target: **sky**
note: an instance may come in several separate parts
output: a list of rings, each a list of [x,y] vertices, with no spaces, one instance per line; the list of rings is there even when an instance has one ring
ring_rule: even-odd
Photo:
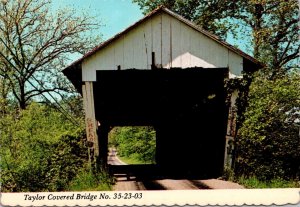
[[[131,2],[131,0],[53,0],[53,9],[55,10],[61,8],[68,8],[70,7],[76,9],[79,13],[83,10],[87,11],[90,15],[97,16],[97,19],[100,23],[102,25],[99,30],[99,34],[103,35],[103,40],[106,40],[118,33],[122,31],[140,19],[144,16],[138,5]]]

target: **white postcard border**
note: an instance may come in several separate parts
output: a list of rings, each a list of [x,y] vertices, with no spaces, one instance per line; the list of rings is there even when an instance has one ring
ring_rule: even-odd
[[[152,191],[98,191],[76,192],[44,192],[12,193],[1,193],[0,205],[3,206],[80,206],[123,206],[125,205],[130,206],[135,205],[140,206],[144,205],[148,206],[153,205],[164,205],[169,206],[176,205],[180,206],[189,205],[259,205],[274,205],[300,204],[300,188],[290,188],[286,189],[258,189],[212,190],[174,190]],[[143,198],[139,198],[141,194]],[[82,196],[78,196],[79,193]]]

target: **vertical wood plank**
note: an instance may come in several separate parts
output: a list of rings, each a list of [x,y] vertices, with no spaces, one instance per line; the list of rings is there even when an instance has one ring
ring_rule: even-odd
[[[181,24],[181,34],[180,38],[181,50],[181,66],[182,68],[186,68],[190,67],[191,58],[190,51],[190,37],[192,32],[195,32],[191,28],[186,25],[182,23]]]
[[[127,33],[129,34],[124,35],[124,69],[128,69],[133,68],[134,57],[134,53],[133,46],[135,44],[134,39],[132,33]]]
[[[152,21],[152,28],[153,44],[153,48],[152,52],[155,52],[155,55],[156,65],[160,65],[162,64],[161,55],[161,45],[162,41],[161,34],[161,15],[157,15],[159,16],[155,16],[151,21]]]
[[[171,33],[170,32],[171,27],[170,26],[171,23],[170,16],[166,15],[167,14],[162,14],[162,51],[162,66],[165,68],[170,68],[171,66],[171,56],[170,52],[171,52],[170,38]]]
[[[145,69],[151,69],[151,60],[152,44],[152,28],[151,21],[147,21],[149,22],[144,23],[143,28],[144,41],[143,41],[145,45],[146,61],[146,65]]]
[[[230,73],[229,74],[230,78],[234,78],[235,77],[240,76],[242,75],[243,65],[243,58],[240,56],[230,51],[228,53],[228,64]]]
[[[97,126],[97,122],[95,118],[94,104],[93,89],[93,83],[91,82],[85,82],[85,85],[82,86],[83,100],[85,112],[85,121],[86,127],[87,141],[93,143],[92,149],[93,147],[94,149],[94,155],[97,156],[99,155],[99,150],[97,132],[96,134]]]
[[[191,67],[195,67],[199,65],[200,64],[199,58],[200,60],[199,56],[200,58],[199,51],[201,50],[200,45],[200,41],[198,33],[197,33],[193,31],[194,32],[191,32],[190,36],[191,40],[190,51],[191,57],[191,61],[190,65]]]
[[[88,60],[84,60],[82,64],[82,81],[96,81],[96,68],[94,63],[96,62],[96,59],[94,59],[87,61]]]
[[[147,68],[147,58],[148,49],[146,54],[146,48],[147,44],[146,39],[146,34],[144,30],[145,29],[145,25],[140,26],[142,27],[138,27],[133,30],[135,44],[132,45],[134,51],[133,52],[134,57],[133,67],[139,69],[143,69]]]
[[[173,18],[171,20],[171,37],[172,41],[171,45],[172,49],[171,54],[172,52],[172,61],[171,63],[172,67],[181,67],[181,46],[180,42],[181,32],[181,23],[177,20]]]
[[[123,35],[120,39],[113,44],[114,46],[114,57],[115,55],[114,62],[114,66],[117,67],[118,67],[119,64],[122,67],[120,68],[124,68],[124,39]]]
[[[116,70],[116,67],[114,63],[114,46],[115,46],[113,43],[112,45],[108,45],[104,50],[103,57],[105,61],[101,61],[102,65],[102,68],[105,70]]]

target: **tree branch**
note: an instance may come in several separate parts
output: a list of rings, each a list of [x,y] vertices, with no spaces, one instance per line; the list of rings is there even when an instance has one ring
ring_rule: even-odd
[[[56,90],[62,90],[64,89],[57,87],[53,87],[55,88],[47,89],[35,89],[28,92],[27,91],[26,98],[26,102],[32,98],[33,97],[38,96],[44,93],[52,92],[56,92]],[[35,94],[30,94],[30,93],[34,93]],[[28,95],[29,94],[31,95]]]

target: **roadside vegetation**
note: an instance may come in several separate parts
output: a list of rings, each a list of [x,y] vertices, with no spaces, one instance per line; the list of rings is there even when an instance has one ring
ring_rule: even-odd
[[[244,115],[244,121],[237,135],[235,171],[236,175],[243,175],[249,177],[255,176],[257,179],[267,181],[274,179],[280,178],[284,180],[292,180],[299,181],[300,177],[300,118],[300,73],[289,72],[291,73],[279,79],[273,80],[267,80],[260,77],[255,78],[250,88],[248,106]]]
[[[155,163],[156,138],[156,133],[153,127],[145,126],[137,126],[135,127],[131,126],[129,127],[115,127],[110,131],[109,136],[109,145],[117,149],[118,157],[124,162],[128,164],[151,164]]]
[[[260,180],[255,177],[250,177],[246,178],[242,176],[238,178],[237,182],[247,188],[299,188],[300,186],[300,185],[299,181],[291,180],[287,180],[279,178],[274,178],[270,180]]]
[[[236,175],[233,170],[233,169],[226,167],[225,166],[224,173],[221,179],[237,183],[245,187],[246,188],[252,189],[256,188],[300,188],[300,181],[297,179],[284,179],[279,177],[270,179],[263,179],[259,178],[255,175],[250,176],[240,175]]]
[[[74,179],[73,178],[69,184],[67,189],[70,191],[107,191],[112,190],[112,186],[114,183],[114,179],[107,172],[103,171],[96,173],[92,172],[90,167],[86,167],[81,169],[80,170],[77,174],[77,175]]]
[[[300,73],[292,71],[287,75],[275,80],[269,80],[259,76],[255,77],[253,82],[250,87],[248,99],[248,105],[244,114],[244,120],[237,134],[235,165],[232,171],[231,179],[249,188],[275,188],[300,187],[300,137],[299,133],[300,127],[300,84]]]
[[[51,107],[46,105],[33,102],[27,108],[18,113],[8,113],[1,117],[0,121],[1,135],[0,143],[1,147],[0,155],[1,159],[0,165],[1,171],[1,188],[2,192],[54,191],[77,190],[91,190],[95,189],[102,190],[109,190],[113,182],[105,172],[100,172],[92,173],[88,165],[88,161],[87,148],[85,144],[85,130],[82,117],[76,119],[78,126],[70,121],[66,120],[62,114]]]

